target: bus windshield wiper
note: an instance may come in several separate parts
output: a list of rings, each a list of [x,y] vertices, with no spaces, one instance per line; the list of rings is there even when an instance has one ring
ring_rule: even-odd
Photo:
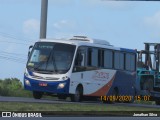
[[[44,74],[50,74],[54,72],[55,71],[46,70],[48,71],[44,70],[40,70],[40,69],[37,71],[36,72]]]
[[[53,47],[52,49],[47,60],[46,65],[46,69],[44,70],[49,71],[51,71],[55,73],[57,73],[57,68],[55,62],[54,49]],[[53,64],[54,68],[54,70],[47,70],[47,68],[50,57],[51,57],[51,60]],[[54,56],[54,57],[53,58],[53,56]]]
[[[57,67],[55,61],[55,57],[54,52],[53,50],[52,55],[53,53],[52,57],[54,69],[55,73],[57,73],[58,69],[57,71]],[[54,56],[54,57],[53,58],[53,56]]]

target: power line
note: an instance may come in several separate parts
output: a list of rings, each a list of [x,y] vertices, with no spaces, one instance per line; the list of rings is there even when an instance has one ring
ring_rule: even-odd
[[[16,44],[27,45],[31,45],[29,44],[22,43],[16,42],[6,41],[0,40],[0,42],[11,43]]]
[[[4,55],[0,55],[0,57],[5,57],[10,58],[15,60],[26,61],[28,59],[26,58],[27,59],[23,58],[14,56]]]
[[[0,59],[3,59],[15,62],[19,63],[26,64],[26,62],[22,60],[18,59],[10,58],[11,57],[0,56]]]
[[[4,60],[12,61],[17,63],[26,64],[27,60],[27,55],[25,55],[23,54],[10,52],[0,51],[0,59],[1,61]],[[2,42],[6,43],[10,43],[24,45],[26,46],[30,45],[30,41],[31,42],[33,43],[34,41],[30,39],[23,39],[18,38],[13,35],[7,33],[1,32],[0,33],[0,43]],[[9,41],[11,40],[17,40],[15,41]],[[17,42],[17,41],[21,41],[21,42]],[[22,41],[23,40],[23,44]],[[29,43],[26,43],[27,42]]]
[[[14,59],[20,59],[26,61],[27,57],[27,55],[22,54],[12,53],[0,51],[0,56],[13,58]]]
[[[27,40],[25,39],[18,38],[10,34],[2,32],[0,32],[0,39],[1,37],[0,42],[10,43],[17,44],[25,45],[29,45],[35,42],[36,41],[34,41],[30,39]],[[11,40],[22,41],[20,42],[8,41],[8,38],[9,39],[13,39]],[[7,39],[7,40],[5,40],[3,39]],[[23,44],[22,42],[23,40]],[[25,43],[24,44],[24,42],[25,42]],[[27,42],[27,43],[26,44],[26,42]]]
[[[17,37],[16,37],[13,35],[7,33],[1,32],[0,31],[0,35],[4,37],[10,38],[21,41],[22,39]],[[29,42],[35,42],[33,40],[29,38],[30,39],[25,40],[27,39],[23,39],[23,40]]]
[[[19,53],[16,53],[3,51],[0,50],[0,53],[3,54],[15,55],[18,56],[16,55],[21,56],[27,56],[27,55]]]
[[[28,59],[26,58],[13,55],[11,55],[1,54],[2,57],[7,57],[13,59],[21,60],[26,61]]]

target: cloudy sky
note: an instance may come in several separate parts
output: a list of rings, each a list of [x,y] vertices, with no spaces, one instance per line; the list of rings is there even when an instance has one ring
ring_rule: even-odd
[[[130,48],[139,50],[144,48],[143,43],[146,42],[160,42],[160,2],[144,1],[118,1],[96,0],[48,0],[48,19],[47,38],[61,38],[70,37],[74,35],[85,35],[92,38],[96,38],[106,40],[115,46],[122,47]],[[41,0],[0,0],[0,79],[16,77],[23,80],[23,75],[27,58],[28,49],[29,45],[31,45],[39,39],[40,17]]]

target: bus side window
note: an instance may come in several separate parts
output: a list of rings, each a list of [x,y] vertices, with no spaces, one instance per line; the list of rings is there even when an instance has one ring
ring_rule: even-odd
[[[135,68],[136,65],[135,60],[136,62],[135,58],[136,59],[134,54],[131,54],[127,53],[126,56],[125,60],[126,66],[125,65],[126,70],[133,71],[135,71],[136,67]]]
[[[98,67],[98,49],[96,48],[89,48],[88,51],[88,66],[91,67]]]
[[[75,66],[83,66],[84,68],[85,64],[85,52],[83,51],[80,52],[79,51],[76,57],[75,64]]]
[[[80,57],[81,55],[81,66],[85,66],[85,53],[81,53]]]
[[[75,65],[78,66],[84,66],[83,61],[84,61],[83,58],[84,58],[82,54],[83,53],[78,53],[76,57]]]
[[[110,50],[106,50],[103,52],[104,56],[103,59],[105,60],[103,62],[105,63],[103,63],[105,68],[113,68],[113,52]]]
[[[77,72],[84,71],[85,69],[85,53],[83,52],[79,52],[76,57],[75,62],[74,70],[72,71]]]

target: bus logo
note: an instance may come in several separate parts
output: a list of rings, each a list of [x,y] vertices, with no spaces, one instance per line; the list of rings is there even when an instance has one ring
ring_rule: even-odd
[[[105,79],[103,80],[109,79],[109,73],[105,72],[97,71],[96,70],[92,78],[94,79],[98,79],[96,80],[101,79]]]

